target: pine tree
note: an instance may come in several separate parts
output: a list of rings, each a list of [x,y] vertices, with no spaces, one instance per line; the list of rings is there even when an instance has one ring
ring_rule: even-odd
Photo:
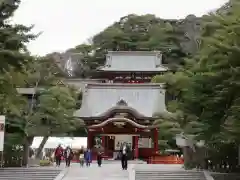
[[[9,70],[7,69],[11,66],[17,69],[21,69],[23,65],[27,63],[32,59],[26,47],[26,43],[35,38],[36,36],[30,33],[32,27],[28,27],[23,25],[18,24],[14,24],[14,25],[10,23],[9,18],[12,17],[15,11],[18,7],[20,3],[20,0],[3,0],[1,4],[0,5],[0,58],[1,60],[0,71]]]

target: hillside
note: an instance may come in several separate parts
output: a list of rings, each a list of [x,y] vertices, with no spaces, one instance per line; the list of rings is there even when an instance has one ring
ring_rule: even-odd
[[[190,15],[183,19],[178,20],[162,19],[150,14],[139,16],[131,13],[130,15],[120,18],[120,20],[114,23],[103,31],[95,35],[92,39],[91,44],[81,44],[68,50],[64,53],[53,53],[48,55],[54,58],[60,67],[66,71],[66,61],[71,58],[74,66],[73,73],[73,77],[86,77],[91,75],[91,73],[95,68],[104,63],[106,51],[110,50],[117,51],[148,51],[159,50],[163,52],[163,62],[174,70],[178,65],[183,63],[183,58],[195,54],[200,44],[201,19],[193,15]]]

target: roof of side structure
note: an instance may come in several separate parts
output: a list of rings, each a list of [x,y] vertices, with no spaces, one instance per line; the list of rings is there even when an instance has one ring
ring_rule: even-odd
[[[99,70],[104,71],[123,71],[134,72],[138,71],[145,72],[158,72],[167,71],[167,68],[162,65],[162,56],[160,52],[148,51],[109,51],[107,55],[106,56],[106,61],[104,66],[99,68]]]
[[[109,84],[103,83],[105,84],[88,84],[85,89],[83,93],[82,107],[77,111],[76,110],[75,116],[80,117],[97,117],[101,116],[109,110],[115,107],[124,106],[137,112],[144,117],[153,117],[154,114],[160,112],[166,112],[165,101],[165,91],[161,84]]]

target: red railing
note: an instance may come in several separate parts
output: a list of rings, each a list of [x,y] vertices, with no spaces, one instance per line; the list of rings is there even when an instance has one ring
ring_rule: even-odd
[[[165,156],[159,156],[161,155],[157,156],[158,155],[151,157],[148,159],[148,164],[181,164],[185,163],[183,162],[183,158],[178,157],[173,155]]]

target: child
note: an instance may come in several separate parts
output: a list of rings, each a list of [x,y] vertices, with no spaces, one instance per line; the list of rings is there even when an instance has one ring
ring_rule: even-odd
[[[85,156],[86,166],[89,167],[91,163],[91,153],[90,149],[88,149],[85,154]]]
[[[84,152],[80,152],[79,158],[80,166],[83,167],[84,165]]]

